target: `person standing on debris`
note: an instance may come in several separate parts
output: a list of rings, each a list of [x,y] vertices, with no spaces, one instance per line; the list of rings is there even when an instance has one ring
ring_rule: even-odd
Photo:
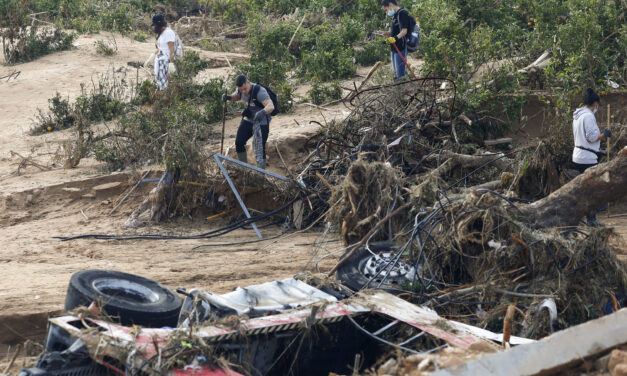
[[[269,133],[269,126],[271,119],[271,114],[275,108],[274,104],[267,90],[260,84],[251,83],[245,76],[241,75],[236,78],[236,91],[230,95],[223,94],[222,99],[224,102],[229,101],[241,101],[246,106],[242,114],[242,118],[237,133],[235,142],[238,159],[243,162],[247,163],[247,156],[245,146],[246,143],[252,136],[257,166],[261,168],[265,169],[266,165],[266,144]]]
[[[600,105],[600,97],[589,87],[584,94],[584,106],[575,110],[573,114],[573,123],[574,147],[572,155],[572,160],[575,167],[582,174],[585,170],[598,164],[599,160],[600,146],[600,141],[612,136],[612,133],[608,128],[601,132],[596,121],[595,115]],[[587,215],[587,224],[591,226],[597,226],[602,225],[596,218],[596,212],[606,209],[604,206],[594,210]]]
[[[167,26],[167,22],[162,14],[156,14],[152,19],[151,26],[157,36],[154,66],[154,72],[155,76],[154,80],[158,87],[158,90],[164,90],[168,85],[168,72],[170,61],[174,59],[175,53],[175,48],[176,34],[171,28]]]
[[[384,10],[389,17],[392,17],[392,23],[390,32],[386,41],[390,45],[391,53],[391,60],[395,81],[405,76],[405,61],[407,57],[407,52],[406,37],[411,25],[410,24],[410,17],[408,11],[398,6],[396,0],[382,0],[381,4]],[[399,50],[402,55],[399,55]]]

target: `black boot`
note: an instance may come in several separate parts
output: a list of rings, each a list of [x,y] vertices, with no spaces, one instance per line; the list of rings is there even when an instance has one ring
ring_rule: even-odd
[[[248,163],[247,158],[247,153],[245,152],[237,152],[238,159],[242,162],[247,163]]]

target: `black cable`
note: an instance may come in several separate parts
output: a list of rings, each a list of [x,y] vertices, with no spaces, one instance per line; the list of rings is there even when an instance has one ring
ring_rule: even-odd
[[[87,238],[105,240],[181,240],[206,239],[223,235],[245,226],[261,220],[276,214],[290,207],[295,202],[301,198],[299,195],[281,207],[272,211],[256,216],[249,218],[243,219],[227,226],[204,233],[196,235],[180,236],[155,234],[135,235],[121,235],[93,234],[88,234],[69,237],[62,237],[58,236],[53,238],[63,241],[67,241]]]
[[[270,240],[276,239],[287,234],[288,233],[287,231],[271,237],[270,237],[248,241],[229,243],[216,243],[199,245],[192,248],[191,250],[194,251],[200,248],[209,247],[224,246],[224,247],[241,245],[257,243]]]

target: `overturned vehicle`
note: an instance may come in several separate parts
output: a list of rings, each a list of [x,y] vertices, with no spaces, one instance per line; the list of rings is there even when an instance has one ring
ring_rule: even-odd
[[[503,335],[439,317],[433,310],[412,304],[383,290],[365,290],[354,294],[342,285],[326,286],[310,276],[302,280],[290,278],[242,288],[220,295],[200,290],[177,290],[184,299],[171,290],[153,281],[134,275],[113,271],[87,270],[75,274],[71,279],[66,300],[68,315],[51,318],[44,352],[35,368],[23,369],[20,375],[99,375],[112,374],[135,375],[143,374],[202,375],[308,375],[336,373],[347,374],[370,368],[383,353],[400,351],[409,354],[421,354],[449,347],[495,351]],[[509,342],[514,345],[534,341],[511,336]]]

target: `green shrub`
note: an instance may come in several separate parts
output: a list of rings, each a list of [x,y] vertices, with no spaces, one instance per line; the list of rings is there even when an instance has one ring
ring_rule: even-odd
[[[297,26],[297,23],[287,23],[269,24],[262,18],[258,18],[250,21],[247,32],[249,36],[248,45],[251,52],[251,60],[260,61],[288,61],[292,58],[288,52],[287,46]]]
[[[76,119],[68,99],[65,99],[57,92],[54,97],[48,99],[49,107],[49,112],[45,113],[40,108],[38,111],[38,115],[36,116],[38,125],[33,129],[31,130],[31,134],[44,133],[59,129],[64,129],[74,125]]]
[[[224,84],[224,80],[220,78],[212,79],[200,86],[197,97],[206,103],[204,109],[204,118],[207,123],[211,123],[220,120],[223,115],[223,103],[221,100],[221,96],[225,93]]]
[[[302,9],[306,9],[310,6],[311,0],[266,0],[264,6],[265,10],[271,13],[276,13],[280,14],[293,13],[296,8]]]
[[[294,88],[288,83],[282,83],[270,88],[275,92],[277,96],[278,106],[278,111],[281,113],[286,113],[290,112],[293,106],[293,94]]]
[[[96,52],[99,54],[106,56],[111,56],[117,53],[118,51],[117,44],[114,39],[113,42],[109,41],[106,42],[102,40],[98,40],[96,43]]]
[[[358,40],[364,36],[363,24],[346,16],[334,23],[327,20],[311,28],[301,28],[295,36],[294,33],[299,21],[295,20],[291,23],[269,24],[262,18],[256,18],[249,23],[248,32],[250,36],[249,43],[251,50],[251,59],[249,65],[241,68],[242,72],[262,83],[279,83],[285,80],[287,72],[291,69],[296,69],[303,78],[310,79],[314,78],[324,81],[349,77],[354,74],[352,45]],[[294,34],[294,41],[288,51],[288,45]]]
[[[286,81],[288,70],[289,72],[289,64],[283,61],[265,62],[256,61],[251,59],[251,62],[247,64],[243,64],[236,67],[236,74],[244,74],[250,81],[265,84],[263,85],[271,86],[280,84]]]
[[[55,96],[49,99],[49,107],[47,113],[39,109],[35,125],[31,130],[31,134],[36,134],[65,129],[76,125],[79,119],[86,125],[100,121],[109,121],[125,112],[128,106],[124,101],[124,94],[126,83],[124,78],[120,79],[116,76],[102,75],[98,82],[93,84],[92,89],[88,92],[81,84],[81,94],[71,103],[69,99],[65,99],[57,92]]]
[[[209,67],[210,63],[206,60],[202,59],[198,53],[192,50],[187,49],[184,52],[183,58],[176,61],[177,71],[175,75],[176,78],[185,80],[190,79],[194,77],[201,71]]]
[[[378,41],[374,41],[364,45],[362,49],[355,50],[355,59],[357,64],[364,66],[370,66],[374,64],[378,61],[382,61],[384,64],[390,60],[390,47],[383,43]]]
[[[72,43],[76,36],[74,33],[67,33],[58,29],[31,27],[24,18],[23,9],[18,9],[12,0],[9,4],[4,4],[3,19],[0,26],[4,25],[4,29],[2,33],[3,39],[3,51],[6,64],[13,64],[27,62],[48,54],[72,48]]]
[[[118,120],[116,135],[100,140],[92,146],[96,159],[105,162],[110,170],[114,170],[151,161],[163,162],[168,170],[179,168],[187,174],[199,174],[203,164],[203,147],[199,142],[208,138],[210,127],[207,121],[207,115],[203,107],[198,105],[196,100],[172,100],[176,97],[167,91],[177,89],[169,86],[163,96],[159,96],[149,111],[126,113]]]
[[[300,73],[304,78],[311,79],[318,79],[324,81],[346,78],[352,76],[356,71],[351,54],[352,51],[341,49],[334,49],[327,51],[313,51],[309,54],[304,54],[300,69]]]
[[[358,27],[352,22],[345,21],[346,25],[342,24],[332,25],[329,23],[323,23],[309,30],[304,36],[303,47],[301,53],[301,62],[298,70],[300,75],[307,79],[317,79],[323,81],[345,78],[349,77],[355,73],[352,44],[362,35],[358,31]]]
[[[338,81],[335,81],[329,84],[322,84],[317,80],[313,80],[311,88],[308,92],[308,95],[312,103],[319,105],[324,103],[329,100],[336,100],[341,99],[343,92],[342,88],[340,86]]]
[[[241,22],[242,23],[246,21],[247,15],[250,12],[258,11],[260,8],[259,2],[254,0],[207,0],[203,3],[211,10],[211,14],[215,17],[227,21]]]
[[[148,40],[151,36],[151,35],[146,32],[141,30],[137,30],[132,34],[132,38],[136,41],[140,42],[144,42]]]
[[[141,105],[151,103],[155,96],[157,89],[157,85],[151,80],[144,80],[138,85],[136,95],[134,99],[133,104]]]

